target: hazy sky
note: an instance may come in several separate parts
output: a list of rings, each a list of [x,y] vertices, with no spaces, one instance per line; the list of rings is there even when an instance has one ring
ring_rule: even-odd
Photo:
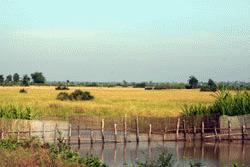
[[[21,74],[37,71],[43,71],[49,80],[99,81],[120,81],[124,80],[131,81],[186,81],[189,75],[195,75],[201,80],[212,78],[218,81],[232,81],[237,80],[250,81],[250,0],[176,0],[172,1],[164,0],[67,0],[0,0],[0,73],[5,74],[17,72]]]

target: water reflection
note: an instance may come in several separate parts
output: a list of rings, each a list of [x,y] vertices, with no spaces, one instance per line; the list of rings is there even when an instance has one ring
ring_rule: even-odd
[[[111,143],[101,144],[82,144],[79,149],[78,146],[73,146],[74,148],[79,150],[82,155],[91,154],[98,156],[100,159],[110,166],[113,167],[123,166],[125,164],[132,165],[139,161],[144,161],[155,157],[164,150],[173,155],[175,160],[175,166],[183,167],[188,166],[190,162],[201,162],[209,167],[226,166],[232,166],[232,163],[238,162],[239,163],[243,163],[247,166],[250,166],[250,142],[234,142],[230,143],[226,142],[217,143],[191,142],[153,142],[149,143],[145,142],[141,142],[138,146],[136,143],[128,143],[124,144],[120,143],[115,144]]]

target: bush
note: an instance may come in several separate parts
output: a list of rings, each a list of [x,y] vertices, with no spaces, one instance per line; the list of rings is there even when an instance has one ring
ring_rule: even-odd
[[[67,100],[71,99],[69,98],[69,94],[65,92],[61,92],[57,95],[57,99],[62,101]]]
[[[66,86],[64,85],[60,85],[56,87],[55,90],[68,90],[70,89]]]
[[[71,100],[90,100],[94,98],[92,95],[89,94],[91,93],[86,91],[84,92],[80,90],[75,90],[75,91],[71,93],[69,97],[70,97]]]
[[[90,92],[79,90],[75,90],[75,91],[70,94],[69,94],[65,92],[60,92],[57,97],[58,100],[63,100],[61,101],[68,100],[90,100],[94,98],[90,93]]]
[[[23,89],[20,89],[19,93],[28,93],[27,90]]]

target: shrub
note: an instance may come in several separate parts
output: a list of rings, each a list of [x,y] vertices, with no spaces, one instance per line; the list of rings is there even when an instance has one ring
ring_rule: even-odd
[[[69,94],[65,92],[61,92],[57,95],[57,99],[62,101],[67,100],[71,99],[69,98]]]
[[[19,93],[28,93],[27,90],[23,89],[21,89],[20,88]]]
[[[163,151],[158,157],[153,160],[148,161],[144,162],[138,162],[138,167],[173,167],[174,165],[173,155],[171,154],[167,154],[166,151]]]
[[[57,97],[58,100],[63,100],[61,101],[68,100],[90,100],[94,98],[90,93],[90,92],[79,90],[75,90],[75,91],[70,94],[69,94],[65,92],[60,92]]]
[[[70,89],[66,86],[64,85],[60,85],[56,87],[55,90],[68,90]]]

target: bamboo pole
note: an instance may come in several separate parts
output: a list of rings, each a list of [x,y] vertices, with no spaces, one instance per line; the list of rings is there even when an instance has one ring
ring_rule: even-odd
[[[184,141],[188,140],[187,139],[186,134],[186,122],[187,121],[183,120],[183,127]]]
[[[181,118],[178,118],[176,128],[176,141],[178,141],[179,133],[180,119]]]
[[[55,125],[54,134],[54,142],[56,145],[57,132],[57,124]]]
[[[17,126],[17,141],[18,143],[20,139],[20,135],[19,124]]]
[[[4,139],[4,130],[5,129],[1,128],[1,139]]]
[[[72,128],[70,123],[68,126],[68,144],[70,144],[72,132]]]
[[[228,124],[228,140],[231,141],[231,121],[229,119]]]
[[[204,130],[205,124],[204,126],[204,121],[202,121],[201,128],[201,141],[205,140],[204,139]]]
[[[152,131],[152,127],[150,123],[149,125],[149,129],[148,136],[148,142],[151,142]]]
[[[80,127],[81,126],[77,125],[77,129],[78,139],[78,145],[80,146],[81,143],[80,138]]]
[[[127,117],[125,113],[124,120],[124,143],[128,142],[127,141],[127,125],[126,118],[127,120],[126,116]]]
[[[101,133],[102,139],[102,143],[105,143],[104,132],[104,128],[105,124],[104,119],[102,119],[101,124]]]
[[[242,139],[244,142],[245,138],[246,126],[244,125],[242,125]]]
[[[29,138],[31,138],[31,126],[29,122]]]
[[[215,125],[214,129],[215,139],[216,142],[218,139],[218,135],[217,130]]]
[[[42,135],[43,143],[45,143],[45,123],[43,121],[43,128]]]
[[[114,124],[114,142],[117,143],[117,124]]]
[[[90,140],[92,146],[94,140],[93,137],[93,130],[91,128],[90,133]]]
[[[139,119],[137,115],[136,120],[136,142],[139,143]]]

